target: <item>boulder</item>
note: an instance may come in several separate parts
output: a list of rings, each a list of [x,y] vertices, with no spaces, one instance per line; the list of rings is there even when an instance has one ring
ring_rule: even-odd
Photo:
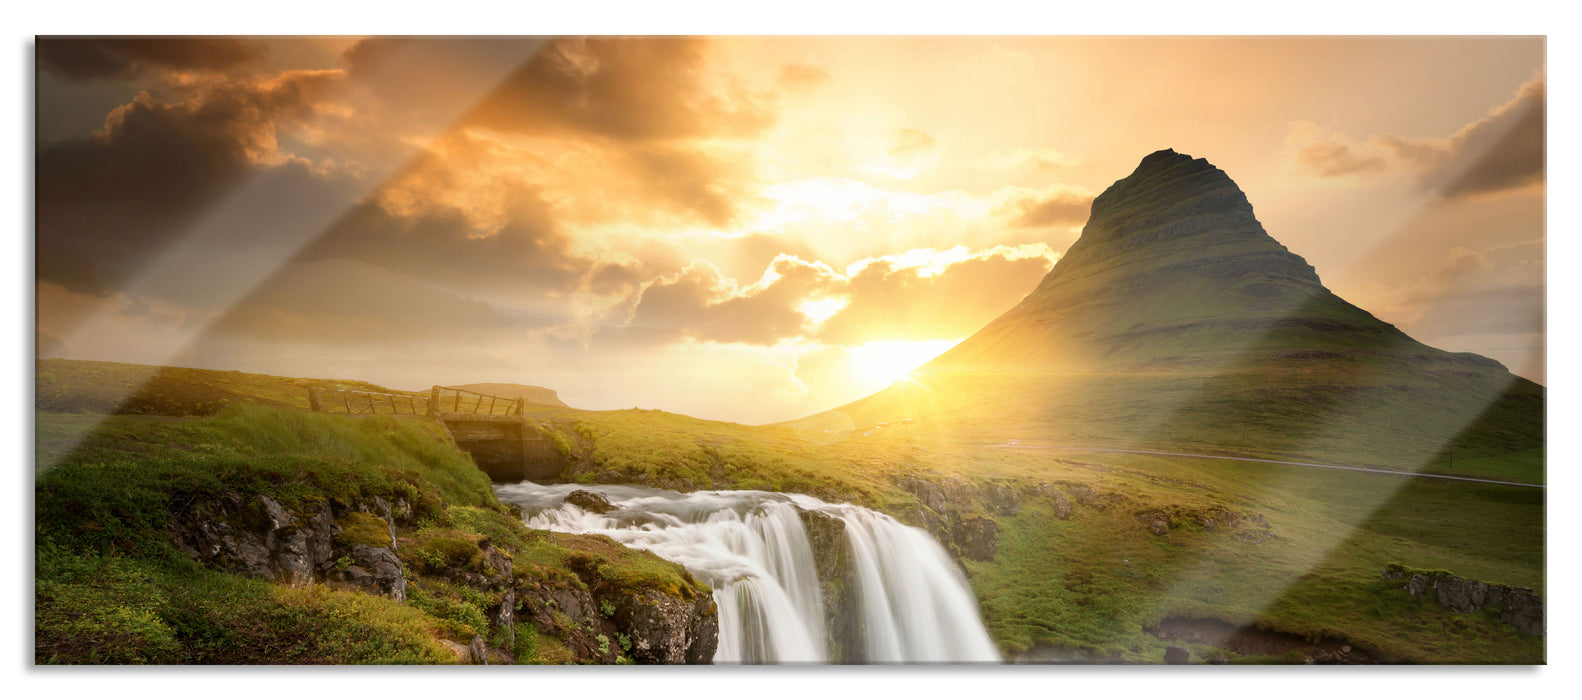
[[[963,557],[981,561],[992,561],[996,553],[997,524],[992,520],[984,517],[969,517],[957,521],[952,528],[952,540],[957,544]]]
[[[699,596],[690,601],[657,589],[648,588],[616,596],[609,600],[615,610],[610,620],[629,637],[631,646],[629,653],[632,660],[641,664],[703,664],[711,662],[718,644],[718,620],[717,609],[711,596]]]
[[[374,547],[359,543],[337,551],[344,552],[327,565],[326,579],[341,582],[368,593],[385,596],[397,601],[405,601],[407,596],[407,584],[400,560],[392,547]]]
[[[584,490],[577,490],[572,492],[565,497],[565,502],[577,506],[590,513],[603,514],[616,509],[604,495]]]
[[[1020,498],[1014,487],[1001,483],[991,483],[986,490],[986,499],[990,510],[993,514],[1004,516],[1015,515],[1020,510]]]
[[[1057,517],[1063,520],[1068,519],[1070,515],[1072,507],[1070,499],[1062,492],[1055,491],[1052,496],[1053,506],[1054,512]]]
[[[1545,610],[1543,604],[1530,588],[1515,587],[1510,588],[1504,599],[1504,603],[1500,613],[1501,620],[1516,627],[1519,632],[1532,636],[1546,636]]]
[[[258,577],[296,587],[313,583],[319,565],[331,558],[333,538],[339,531],[330,508],[324,502],[311,502],[298,511],[289,510],[272,496],[231,492],[191,505],[171,515],[169,535],[176,546],[206,565],[221,570]]]

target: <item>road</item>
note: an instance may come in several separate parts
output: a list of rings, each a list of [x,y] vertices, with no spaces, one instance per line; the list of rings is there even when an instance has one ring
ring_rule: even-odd
[[[1486,479],[1384,469],[1252,458],[1158,451],[1077,447],[1072,447],[1049,445],[1026,445],[1009,442],[995,447],[1010,449],[1043,449],[1069,451],[1137,454],[1223,460],[1363,472],[1397,476],[1460,481],[1538,488],[1546,488],[1547,485]]]

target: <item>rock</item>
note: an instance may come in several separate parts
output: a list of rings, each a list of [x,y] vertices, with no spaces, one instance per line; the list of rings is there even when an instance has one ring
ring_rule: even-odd
[[[1189,662],[1190,655],[1189,650],[1182,646],[1173,644],[1166,647],[1164,654],[1165,663],[1178,665],[1185,664]]]
[[[1349,645],[1342,645],[1339,650],[1341,654],[1350,654],[1352,651],[1352,647]]]
[[[1055,491],[1052,496],[1054,510],[1056,517],[1064,520],[1069,518],[1071,511],[1071,502],[1063,492]]]
[[[312,584],[319,564],[330,558],[333,536],[340,532],[329,507],[321,502],[307,504],[302,512],[292,512],[269,495],[230,492],[202,502],[192,504],[183,511],[172,514],[169,533],[176,546],[206,565],[225,571],[255,576],[296,587]]]
[[[962,556],[979,561],[992,561],[996,553],[997,524],[992,520],[982,517],[972,517],[957,521],[952,528],[952,538],[959,548]]]
[[[1484,607],[1489,597],[1490,586],[1482,582],[1474,581],[1457,576],[1447,576],[1436,581],[1433,586],[1439,604],[1453,611],[1465,613],[1473,612]]]
[[[1155,535],[1166,535],[1169,531],[1169,525],[1164,519],[1155,519],[1150,522],[1148,526],[1149,531]]]
[[[1516,627],[1519,632],[1532,636],[1545,636],[1546,631],[1545,612],[1543,604],[1530,588],[1513,587],[1506,595],[1500,614],[1501,620]]]
[[[610,601],[616,610],[610,619],[629,636],[631,643],[630,655],[633,661],[642,664],[702,664],[711,662],[718,643],[718,614],[711,596],[699,596],[691,602],[655,589],[644,589],[621,595]]]
[[[1422,598],[1430,591],[1434,592],[1433,600],[1441,606],[1458,613],[1469,613],[1491,607],[1498,607],[1500,620],[1515,627],[1520,633],[1532,636],[1546,636],[1546,615],[1543,603],[1530,588],[1506,586],[1471,580],[1456,575],[1415,573],[1408,574],[1402,566],[1392,564],[1383,571],[1382,577],[1386,579],[1407,579],[1403,589],[1415,598]]]
[[[471,658],[470,663],[476,664],[489,665],[489,655],[488,650],[481,636],[475,636],[468,647],[469,654]]]
[[[947,504],[956,510],[967,511],[973,510],[975,503],[978,499],[979,491],[972,483],[958,476],[954,476],[945,480],[941,485]]]
[[[855,584],[845,530],[845,521],[832,515],[817,511],[798,510],[798,515],[809,540],[825,612],[824,624],[829,648],[835,651],[832,662],[855,662],[856,658],[843,658],[847,651],[856,652],[861,619]]]
[[[914,495],[924,506],[937,513],[946,512],[948,504],[943,490],[938,485],[926,480],[912,479],[905,479],[898,482],[901,487]]]
[[[327,565],[329,569],[325,577],[330,580],[344,582],[354,588],[376,595],[382,595],[403,603],[407,596],[407,584],[400,561],[392,547],[373,547],[359,543],[339,551],[346,552]],[[342,566],[349,559],[349,564]]]
[[[1008,516],[1016,514],[1020,508],[1020,498],[1015,489],[1008,485],[1000,483],[993,483],[987,487],[987,499],[990,510],[996,515]]]
[[[565,497],[565,502],[577,506],[590,513],[603,514],[611,511],[616,508],[602,495],[587,490],[577,490],[572,492]]]
[[[1416,598],[1421,598],[1431,588],[1433,581],[1431,577],[1421,574],[1412,574],[1403,588],[1411,595]]]

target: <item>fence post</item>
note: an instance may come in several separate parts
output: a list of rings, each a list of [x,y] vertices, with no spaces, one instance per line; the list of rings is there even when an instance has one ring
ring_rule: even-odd
[[[313,386],[307,387],[310,409],[313,412],[322,412],[322,406],[317,395],[314,391]]]
[[[428,406],[428,412],[433,415],[440,414],[440,387],[434,384],[431,389]]]

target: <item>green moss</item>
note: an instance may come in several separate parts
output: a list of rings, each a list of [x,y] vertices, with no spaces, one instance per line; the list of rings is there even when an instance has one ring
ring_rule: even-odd
[[[482,564],[482,551],[479,544],[485,539],[480,536],[455,530],[443,529],[426,529],[418,532],[409,543],[404,543],[398,550],[400,558],[421,573],[428,574],[439,573],[452,568],[478,570]]]
[[[350,512],[340,517],[336,522],[342,529],[335,537],[335,544],[342,546],[361,544],[376,548],[389,547],[392,543],[390,536],[389,524],[386,520],[370,514],[355,512]]]

